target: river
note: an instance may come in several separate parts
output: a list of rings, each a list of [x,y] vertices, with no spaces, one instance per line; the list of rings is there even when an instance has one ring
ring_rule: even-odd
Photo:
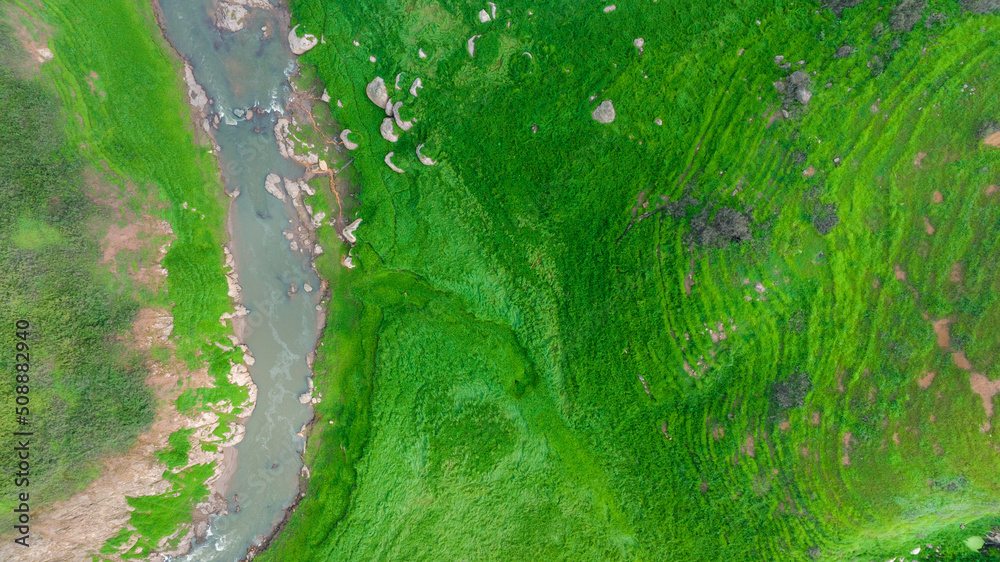
[[[210,0],[159,0],[166,38],[191,65],[195,78],[215,103],[209,108],[222,120],[214,134],[218,158],[227,193],[239,193],[230,209],[231,247],[242,292],[242,302],[250,311],[241,337],[256,359],[249,372],[258,388],[257,406],[247,421],[245,437],[235,448],[236,468],[221,489],[228,502],[228,514],[214,517],[205,537],[198,539],[184,561],[236,561],[275,527],[297,494],[304,440],[298,433],[311,416],[311,407],[297,399],[307,388],[309,369],[305,358],[316,346],[321,285],[306,254],[292,250],[283,232],[291,227],[292,207],[264,191],[264,180],[269,173],[292,179],[302,176],[303,167],[280,156],[272,131],[291,91],[287,81],[295,69],[294,57],[287,45],[287,15],[282,8],[250,10],[244,29],[234,32],[217,30],[213,18],[215,6]],[[257,108],[249,121],[245,117],[248,108]]]

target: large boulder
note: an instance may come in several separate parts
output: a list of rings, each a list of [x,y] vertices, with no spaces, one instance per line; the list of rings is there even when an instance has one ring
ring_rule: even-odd
[[[615,110],[611,100],[604,100],[592,113],[592,118],[601,123],[610,123],[614,121],[615,117]]]
[[[467,49],[470,55],[470,57],[474,57],[475,43],[476,39],[482,36],[481,35],[475,35],[468,39],[467,44]]]
[[[344,129],[340,135],[340,139],[344,147],[348,150],[353,150],[358,149],[359,145],[349,140],[348,135],[352,132],[348,129]]]
[[[282,180],[279,176],[271,172],[265,179],[264,186],[267,192],[282,201],[285,201],[285,193],[281,186]]]
[[[383,137],[386,140],[394,143],[398,141],[398,135],[394,131],[394,126],[393,119],[387,116],[383,121],[380,127],[380,132]]]
[[[421,150],[425,143],[422,143],[416,147],[416,153],[420,162],[425,165],[430,166],[436,164],[436,162],[430,158],[421,154]]]
[[[390,152],[386,155],[384,160],[387,166],[394,171],[398,173],[405,173],[404,170],[394,165],[391,161],[391,159],[395,152]]]
[[[288,35],[289,46],[292,52],[297,55],[301,55],[314,47],[318,44],[318,39],[314,36],[310,34],[305,34],[301,38],[296,35],[296,30],[299,26],[297,25],[291,29]]]
[[[419,77],[414,80],[408,92],[415,97],[419,96],[417,95],[417,89],[423,89],[421,77],[420,79]]]
[[[402,120],[400,116],[399,110],[404,103],[400,101],[395,103],[392,108],[392,112],[395,123],[400,128],[404,131],[409,131],[412,127],[412,122]]]
[[[384,80],[380,77],[376,77],[366,86],[366,94],[371,101],[377,106],[384,109],[389,99],[387,88]]]

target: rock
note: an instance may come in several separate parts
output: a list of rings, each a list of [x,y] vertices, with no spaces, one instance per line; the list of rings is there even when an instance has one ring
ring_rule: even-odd
[[[285,179],[284,184],[285,190],[295,204],[298,204],[301,191],[300,187],[298,182],[293,180]]]
[[[336,103],[336,104],[338,108],[342,108],[344,107],[341,100],[339,98]]]
[[[400,116],[399,110],[404,103],[400,101],[395,103],[392,108],[392,111],[395,122],[395,124],[399,127],[404,131],[409,131],[412,127],[412,121],[403,121]]]
[[[423,88],[421,78],[417,77],[411,85],[409,92],[412,96],[417,97],[417,89]]]
[[[658,118],[656,118],[655,120],[654,118],[654,123],[659,126],[662,126],[663,122],[662,119]]]
[[[479,11],[478,16],[479,20],[481,23],[485,23],[489,22],[491,18],[490,17],[489,13],[484,9]]]
[[[607,6],[603,8],[603,13],[608,13],[612,12],[616,10],[616,5],[612,4]]]
[[[640,56],[643,52],[644,48],[644,39],[640,37],[635,39],[634,38],[633,45],[638,49]]]
[[[394,85],[396,90],[400,90],[402,89],[399,84],[400,79],[402,75],[402,73],[398,73],[395,78],[395,82]]]
[[[422,59],[427,58],[427,56],[425,52],[421,49],[418,49],[418,57]]]
[[[201,109],[205,107],[208,103],[208,98],[206,93],[202,86],[196,82],[191,66],[185,61],[184,66],[184,78],[188,87],[189,103],[196,108]]]
[[[348,150],[356,150],[359,146],[358,144],[350,141],[348,135],[352,132],[348,129],[344,129],[340,135],[340,139],[344,147]]]
[[[331,98],[327,90],[325,88],[320,98],[322,102],[329,103],[331,99]]]
[[[436,162],[430,158],[421,154],[421,148],[425,145],[422,143],[416,147],[416,153],[420,162],[425,165],[430,166],[436,164]]]
[[[782,55],[778,55],[773,58],[775,65],[781,64],[784,59],[784,56]]]
[[[342,265],[348,268],[348,269],[352,269],[356,266],[353,263],[352,258],[349,254],[342,259]]]
[[[282,117],[277,120],[274,129],[274,135],[276,139],[281,156],[291,160],[294,156],[294,144],[290,138],[289,128],[290,122],[287,118]]]
[[[384,139],[390,142],[394,143],[398,141],[398,135],[395,134],[394,129],[393,119],[389,117],[385,117],[380,127],[380,132]]]
[[[487,2],[490,7],[491,11],[491,17],[496,20],[496,7],[495,3],[491,2]]]
[[[300,38],[296,35],[296,31],[299,25],[297,25],[291,29],[288,35],[289,46],[292,52],[297,55],[301,55],[314,47],[318,44],[318,39],[314,36],[310,34],[304,34],[304,36]]]
[[[359,218],[354,221],[345,227],[342,234],[344,239],[351,244],[355,244],[357,242],[356,238],[353,233],[358,228],[361,223],[363,219]]]
[[[855,49],[850,46],[845,45],[838,48],[834,54],[834,58],[844,58],[849,56],[854,53]]]
[[[385,108],[384,106],[386,116],[389,117],[393,117],[394,106],[391,98],[389,98],[386,103]]]
[[[394,165],[391,161],[391,159],[395,152],[389,152],[385,157],[384,161],[389,168],[398,173],[405,173],[405,171],[398,167]]]
[[[796,99],[804,105],[808,104],[812,96],[812,92],[805,88],[796,90]]]
[[[366,86],[366,93],[369,99],[377,106],[384,109],[389,99],[385,81],[380,77],[376,77]]]
[[[271,172],[266,178],[264,184],[266,191],[282,201],[285,201],[285,194],[281,186],[281,178],[277,175]]]
[[[592,118],[601,123],[610,123],[614,121],[615,117],[615,110],[611,100],[604,100],[592,113]]]
[[[246,8],[238,4],[234,4],[227,2],[223,2],[219,4],[215,14],[215,24],[218,29],[233,32],[239,31],[245,27],[245,19],[248,13]]]
[[[467,49],[470,55],[470,57],[474,57],[475,41],[478,38],[482,35],[473,35],[467,42]]]
[[[49,48],[45,47],[39,47],[36,51],[39,62],[42,63],[48,62],[54,58],[54,54]]]

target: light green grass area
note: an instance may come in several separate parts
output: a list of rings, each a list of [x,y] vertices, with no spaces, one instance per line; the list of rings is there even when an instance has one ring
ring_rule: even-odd
[[[170,361],[172,351],[156,347],[147,354],[125,350],[124,343],[138,307],[164,307],[172,313],[175,353],[191,370],[206,366],[214,380],[213,389],[178,389],[178,407],[187,412],[227,400],[237,407],[247,399],[247,390],[231,384],[226,376],[232,362],[243,362],[240,350],[223,350],[213,342],[228,343],[232,328],[219,323],[220,314],[233,311],[223,271],[224,222],[227,203],[208,144],[194,138],[179,63],[164,43],[149,3],[53,0],[39,3],[15,2],[6,14],[50,48],[55,56],[31,76],[16,78],[9,68],[26,66],[14,56],[22,50],[8,30],[3,33],[5,65],[0,98],[2,214],[3,295],[3,320],[30,319],[37,344],[32,392],[38,430],[32,480],[33,510],[76,491],[97,475],[101,457],[126,451],[153,419],[155,400],[146,384],[146,360]],[[105,547],[108,555],[120,546],[125,556],[144,558],[165,537],[175,545],[180,524],[190,523],[193,506],[208,494],[203,481],[214,472],[211,464],[189,466],[190,431],[180,431],[170,437],[170,447],[158,457],[169,467],[164,476],[173,486],[161,496],[128,499],[134,511],[127,527]],[[162,264],[169,272],[164,292],[140,286],[121,273],[130,266],[155,260],[149,249],[119,253],[120,275],[111,275],[100,257],[96,227],[113,221],[93,198],[108,196],[83,183],[85,167],[101,175],[96,182],[110,182],[115,196],[129,211],[168,221],[174,236]],[[3,377],[0,396],[5,404],[12,400],[12,379]],[[4,481],[0,507],[9,505],[11,481]],[[12,372],[13,355],[0,354],[3,372]],[[236,415],[220,416],[219,440]],[[4,415],[0,427],[8,437],[15,419]],[[4,349],[12,349],[13,330],[3,333]],[[0,466],[10,473],[7,456]]]
[[[1000,17],[964,12],[957,3],[868,1],[837,14],[807,2],[619,2],[612,13],[599,3],[498,2],[495,22],[479,23],[482,2],[298,0],[292,18],[325,42],[303,56],[343,108],[331,104],[334,118],[359,136],[350,176],[359,187],[356,268],[320,267],[336,291],[316,368],[323,400],[307,454],[312,474],[307,495],[265,560],[399,559],[884,560],[924,547],[917,559],[980,559],[965,542],[1000,523],[998,447],[970,373],[997,380],[997,226],[1000,210],[1000,152],[982,142],[984,122],[1000,119],[997,57]],[[378,74],[416,126],[391,145],[377,131],[384,114],[366,98],[363,87]],[[813,94],[807,105],[795,100],[789,78],[801,68]],[[615,122],[599,124],[589,114],[604,98],[614,100]],[[938,346],[931,321],[951,318],[949,349]],[[420,142],[438,165],[423,167],[413,151]],[[382,161],[389,150],[406,174],[394,174]],[[405,92],[418,75],[425,85],[415,100]],[[847,57],[833,56],[845,44],[856,50]],[[473,59],[465,42],[477,34]],[[960,350],[972,366],[960,369]]]

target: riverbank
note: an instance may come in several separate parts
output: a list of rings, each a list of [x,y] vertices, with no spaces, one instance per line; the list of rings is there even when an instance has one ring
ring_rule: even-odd
[[[100,219],[86,225],[102,235],[99,270],[110,269],[121,291],[134,296],[139,304],[132,329],[119,339],[130,348],[129,361],[145,363],[147,391],[155,396],[154,421],[127,450],[94,463],[76,457],[75,481],[93,479],[52,505],[43,505],[44,492],[33,489],[32,548],[8,553],[19,560],[83,559],[99,553],[103,556],[179,551],[193,527],[192,512],[203,520],[225,508],[224,497],[209,492],[205,484],[222,485],[226,475],[226,447],[240,440],[239,412],[249,410],[254,391],[241,377],[251,359],[233,338],[233,328],[219,318],[236,312],[227,295],[224,267],[225,201],[211,147],[187,121],[188,109],[183,99],[184,82],[170,62],[169,49],[160,41],[151,7],[120,2],[55,2],[21,16],[38,27],[27,35],[43,30],[47,43],[25,45],[40,54],[37,73],[57,91],[64,112],[66,137],[90,168],[86,171],[87,195],[101,210]],[[132,408],[132,391],[114,397],[119,409]],[[87,418],[78,420],[76,433],[87,435]],[[98,440],[89,446],[107,456],[107,447]],[[44,487],[41,469],[31,480]],[[111,26],[117,31],[113,37],[99,34]],[[85,390],[99,392],[100,385],[92,382]],[[58,463],[59,457],[42,454],[49,462]],[[46,362],[43,348],[35,354]],[[52,427],[38,430],[51,435]],[[102,314],[99,306],[89,314]]]

